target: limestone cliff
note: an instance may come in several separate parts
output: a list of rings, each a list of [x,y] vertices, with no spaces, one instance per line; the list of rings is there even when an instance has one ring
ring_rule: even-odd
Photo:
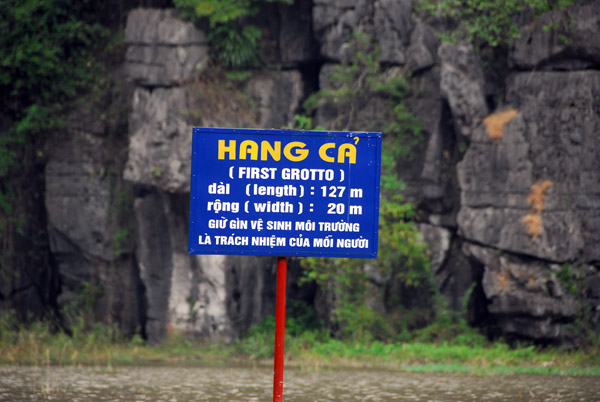
[[[359,31],[370,35],[380,45],[380,63],[410,73],[410,111],[420,120],[425,137],[410,162],[401,164],[406,196],[420,209],[420,229],[432,252],[432,266],[438,287],[456,309],[474,283],[472,322],[494,322],[502,333],[548,341],[572,339],[564,324],[575,321],[578,310],[585,308],[600,322],[600,140],[600,4],[590,1],[566,11],[553,11],[536,23],[522,25],[522,37],[511,44],[504,83],[493,82],[482,66],[481,55],[468,44],[441,44],[428,22],[413,17],[413,0],[297,0],[294,6],[275,5],[264,12],[266,38],[261,55],[265,63],[282,68],[251,72],[243,81],[225,84],[222,73],[210,71],[205,33],[170,9],[134,9],[129,15],[125,32],[124,75],[116,85],[127,85],[128,123],[121,149],[111,149],[101,126],[71,127],[69,138],[56,138],[46,168],[46,204],[51,248],[62,279],[61,304],[84,282],[103,284],[106,320],[118,321],[125,328],[141,328],[150,341],[159,341],[170,329],[214,339],[231,339],[274,312],[274,262],[271,258],[186,255],[191,126],[280,128],[292,122],[307,95],[329,85],[332,66],[353,59],[352,32]],[[571,43],[564,43],[557,35],[540,28],[544,19],[554,20],[571,17]],[[358,112],[355,129],[368,120],[383,128],[385,119],[373,98],[373,105]],[[121,193],[131,194],[121,228],[113,221],[116,182]],[[577,301],[565,282],[564,271],[576,269],[568,280],[590,283],[586,299]],[[128,230],[127,252],[118,253],[114,239],[118,230]],[[316,124],[327,124],[336,112],[322,108],[316,112]],[[291,267],[291,298],[299,294],[294,282],[300,267]],[[117,176],[106,174],[108,165]]]

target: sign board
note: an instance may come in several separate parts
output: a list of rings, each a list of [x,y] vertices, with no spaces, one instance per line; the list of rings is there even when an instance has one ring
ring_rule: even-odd
[[[377,252],[381,152],[381,133],[205,128],[194,127],[193,133],[189,243],[189,254],[259,255],[376,258]]]

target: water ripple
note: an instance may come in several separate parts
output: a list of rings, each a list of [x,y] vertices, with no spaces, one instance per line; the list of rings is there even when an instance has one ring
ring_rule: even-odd
[[[65,367],[1,367],[0,372],[0,401],[20,402],[45,400],[58,401],[166,402],[217,401],[263,401],[272,399],[273,370],[229,367],[222,368],[131,367],[112,369]],[[474,401],[507,402],[532,400],[548,402],[579,401],[597,401],[600,394],[600,380],[591,377],[541,376],[510,375],[478,376],[455,374],[408,373],[388,371],[335,370],[314,372],[287,369],[285,374],[284,395],[285,402],[354,401],[425,401],[461,402]]]

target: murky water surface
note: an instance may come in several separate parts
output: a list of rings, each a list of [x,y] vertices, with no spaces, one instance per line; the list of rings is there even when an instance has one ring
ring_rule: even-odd
[[[272,369],[222,368],[129,367],[108,370],[95,368],[55,367],[20,368],[16,367],[0,367],[0,400],[13,402],[49,400],[58,401],[146,401],[161,402],[214,401],[272,401]],[[582,401],[600,401],[600,379],[591,377],[542,376],[511,375],[507,376],[473,376],[457,374],[429,374],[382,371],[337,370],[314,372],[287,369],[285,374],[284,397],[285,402],[347,401]]]

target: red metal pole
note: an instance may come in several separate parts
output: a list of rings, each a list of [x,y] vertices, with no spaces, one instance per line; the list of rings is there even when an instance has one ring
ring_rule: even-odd
[[[283,402],[283,383],[284,361],[285,322],[286,288],[287,265],[287,261],[286,257],[278,257],[277,266],[276,304],[275,331],[274,364],[273,402]]]

